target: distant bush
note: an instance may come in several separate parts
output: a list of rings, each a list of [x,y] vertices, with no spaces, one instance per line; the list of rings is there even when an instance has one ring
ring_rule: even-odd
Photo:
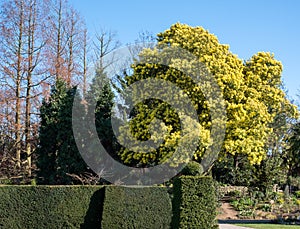
[[[227,196],[238,198],[242,197],[242,192],[238,190],[236,190],[228,192]]]

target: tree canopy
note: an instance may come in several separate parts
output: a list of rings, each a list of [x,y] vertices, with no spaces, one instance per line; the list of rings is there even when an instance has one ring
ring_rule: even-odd
[[[154,49],[147,49],[141,52],[140,57],[144,60],[150,60],[161,54],[163,50],[169,47],[179,47],[190,52],[199,62],[204,64],[209,72],[216,80],[225,101],[226,113],[226,133],[221,152],[220,158],[228,154],[233,155],[241,155],[247,157],[251,164],[259,164],[267,155],[266,143],[273,130],[272,124],[279,113],[285,113],[287,117],[294,117],[298,114],[296,107],[290,103],[282,89],[282,82],[281,77],[282,65],[271,53],[259,52],[245,62],[229,51],[229,45],[220,44],[216,36],[201,27],[193,27],[183,24],[177,23],[157,36],[158,43]],[[159,148],[148,153],[135,152],[124,148],[119,154],[126,164],[148,166],[160,163],[170,156],[174,151],[180,139],[180,118],[170,104],[156,99],[149,99],[136,105],[130,117],[130,128],[136,139],[142,141],[152,138],[153,132],[149,132],[149,125],[154,118],[162,119],[164,123],[163,129],[168,133]],[[186,74],[178,70],[184,64],[186,69],[194,67],[192,62],[183,62],[175,56],[170,60],[171,66],[165,66],[153,63],[137,62],[132,66],[134,73],[126,77],[126,81],[129,86],[143,79],[160,79],[174,83],[186,94],[193,103],[200,123],[199,142],[197,149],[194,154],[194,160],[200,161],[210,145],[212,137],[210,131],[212,123],[210,112],[213,104],[208,102],[201,88]],[[175,98],[177,95],[169,95]]]

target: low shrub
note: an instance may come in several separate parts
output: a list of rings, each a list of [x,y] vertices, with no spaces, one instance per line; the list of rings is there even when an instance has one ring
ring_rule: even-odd
[[[254,207],[256,202],[249,197],[245,197],[231,201],[231,205],[233,206],[235,210],[240,211],[248,210],[253,208]]]
[[[258,205],[257,209],[261,210],[265,212],[271,212],[272,210],[272,205],[270,204],[265,203],[265,204]]]

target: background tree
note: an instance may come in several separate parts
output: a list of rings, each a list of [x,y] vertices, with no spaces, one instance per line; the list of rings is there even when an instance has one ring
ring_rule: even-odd
[[[25,78],[26,82],[25,89],[26,87],[25,98],[25,126],[24,130],[25,136],[25,149],[27,160],[27,167],[28,175],[31,176],[32,160],[31,156],[37,141],[36,134],[38,117],[37,116],[37,109],[36,105],[40,103],[42,86],[41,86],[44,81],[48,79],[48,75],[42,65],[41,55],[44,51],[46,45],[46,41],[43,36],[43,27],[45,26],[46,22],[44,18],[47,15],[46,6],[47,1],[38,3],[36,0],[32,0],[26,2],[29,4],[25,6],[28,8],[24,11],[28,13],[26,15],[25,30],[26,38],[26,46],[27,51],[26,58],[27,65]]]
[[[285,110],[283,105],[280,111],[276,115],[273,122],[269,125],[272,127],[273,133],[268,136],[268,139],[265,144],[266,157],[257,165],[251,165],[245,156],[240,156],[235,159],[233,155],[228,155],[222,160],[217,161],[212,171],[215,179],[220,182],[233,185],[237,185],[256,186],[267,195],[272,190],[274,185],[276,184],[282,187],[287,183],[287,166],[286,140],[293,121],[293,114],[289,113],[289,111]],[[293,161],[293,156],[290,154],[288,160]]]
[[[109,153],[113,153],[115,151],[114,146],[113,140],[114,138],[114,134],[112,130],[111,121],[112,112],[114,101],[114,94],[111,88],[109,80],[103,70],[97,69],[95,76],[92,81],[92,83],[86,97],[88,104],[94,103],[96,106],[94,111],[88,111],[91,112],[95,112],[95,123],[99,139],[104,147]]]
[[[69,4],[67,0],[52,0],[49,5],[50,13],[46,30],[45,35],[47,38],[47,52],[45,56],[48,59],[47,63],[49,72],[54,76],[52,82],[60,78],[62,78],[70,85],[78,84],[79,80],[82,81],[82,71],[80,71],[81,59],[80,57],[84,51],[85,27],[83,20],[78,12]]]
[[[73,134],[72,125],[72,109],[74,97],[76,93],[76,87],[68,87],[64,81],[58,80],[52,90],[50,97],[48,101],[44,100],[41,109],[41,123],[39,135],[39,146],[36,152],[38,156],[37,167],[38,165],[38,178],[40,183],[47,184],[70,184],[77,183],[80,181],[73,179],[74,175],[80,176],[82,174],[88,171],[88,169],[80,154],[77,149]]]
[[[289,133],[286,139],[287,143],[285,150],[284,159],[284,164],[286,167],[288,171],[288,176],[299,176],[300,172],[299,162],[300,156],[300,122],[298,121],[292,125],[289,131]]]
[[[88,44],[89,39],[87,30],[86,28],[83,32],[82,47],[81,63],[81,70],[83,78],[82,84],[83,96],[85,96],[87,91],[87,82],[89,66],[88,62],[89,60],[89,53],[90,47]]]
[[[6,112],[4,116],[7,120],[11,120],[11,116],[14,116],[14,122],[8,121],[12,124],[8,128],[14,131],[14,147],[8,150],[15,152],[14,159],[17,168],[14,172],[7,168],[7,171],[27,177],[31,177],[32,164],[31,161],[31,155],[36,143],[36,127],[38,119],[37,114],[37,107],[40,103],[41,85],[47,78],[41,57],[45,49],[46,41],[43,35],[43,30],[45,26],[47,15],[46,1],[37,2],[36,0],[25,1],[19,0],[12,0],[4,2],[1,6],[1,20],[0,18],[1,30],[0,32],[1,40],[0,48],[1,52],[0,56],[1,62],[0,68],[1,74],[1,86],[4,93],[2,97]]]
[[[111,55],[108,59],[107,55],[111,54],[114,50],[118,48],[120,44],[116,38],[116,34],[110,31],[100,30],[102,31],[97,33],[96,38],[93,44],[94,50],[94,64],[95,74],[89,86],[87,93],[85,93],[83,89],[84,98],[84,102],[87,106],[86,108],[88,113],[94,113],[95,117],[95,121],[92,119],[90,125],[96,126],[97,133],[101,143],[110,155],[116,158],[116,153],[118,145],[113,132],[112,127],[111,120],[113,113],[113,107],[115,96],[111,86],[111,79],[107,76],[106,71],[107,67],[114,63],[115,59],[114,55]],[[99,178],[102,174],[97,174]],[[94,143],[86,143],[90,145]]]
[[[37,152],[38,156],[38,165],[39,171],[38,175],[41,183],[59,184],[80,183],[98,183],[101,174],[96,174],[88,168],[81,156],[77,148],[73,134],[72,125],[72,109],[74,97],[76,93],[76,88],[70,86],[70,82],[66,81],[62,78],[58,78],[49,99],[45,99],[41,108],[41,123],[39,137],[40,140]],[[102,59],[98,59],[95,75],[87,92],[84,96],[87,107],[82,106],[82,112],[95,112],[95,122],[92,121],[91,125],[96,125],[98,136],[107,151],[113,154],[115,147],[114,135],[111,126],[111,118],[114,95],[110,85],[110,82],[105,73],[105,67],[102,63]],[[115,39],[109,35],[106,38],[106,33],[102,33],[100,41],[100,47],[98,50],[102,58],[112,51],[110,45]],[[90,103],[96,104],[95,110],[89,110]],[[48,136],[52,136],[50,141]]]
[[[1,79],[10,86],[10,90],[13,90],[14,94],[13,99],[13,110],[15,118],[14,123],[14,145],[15,159],[17,168],[21,169],[21,136],[22,134],[21,129],[22,125],[21,116],[22,102],[23,102],[21,98],[22,94],[22,85],[23,75],[25,71],[23,59],[24,58],[23,53],[25,52],[24,47],[25,43],[24,39],[25,21],[25,1],[13,1],[7,2],[2,5],[2,15],[3,19],[1,21],[1,38],[2,42],[1,49],[2,54],[1,57],[1,69],[5,78],[6,79]],[[12,19],[12,14],[14,16]]]
[[[84,36],[85,26],[82,19],[79,14],[69,5],[67,0],[45,0],[41,1],[33,0],[26,1],[22,0],[1,1],[0,34],[0,68],[1,104],[3,108],[1,111],[2,122],[6,124],[6,128],[2,133],[5,142],[2,160],[6,159],[3,177],[18,177],[20,180],[29,178],[33,175],[35,167],[34,152],[37,143],[39,120],[39,110],[42,100],[43,95],[46,99],[49,95],[49,90],[50,86],[55,84],[56,79],[62,78],[70,85],[75,85],[82,81],[87,81],[87,65],[82,72],[80,66],[82,62],[81,56],[84,55],[85,63],[88,55],[88,50],[83,47],[88,45],[84,41]],[[14,132],[14,136],[10,135]]]

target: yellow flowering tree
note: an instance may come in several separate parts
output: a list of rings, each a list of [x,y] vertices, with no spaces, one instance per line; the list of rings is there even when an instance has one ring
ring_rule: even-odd
[[[274,56],[268,53],[261,52],[255,55],[245,63],[235,55],[230,52],[228,45],[220,44],[216,36],[201,27],[192,27],[184,24],[176,23],[167,30],[159,34],[157,46],[153,49],[145,49],[139,57],[144,60],[143,64],[138,62],[133,65],[133,74],[126,77],[126,81],[129,86],[141,80],[148,79],[157,79],[171,82],[181,89],[193,103],[199,123],[195,125],[191,122],[191,128],[195,128],[199,139],[197,148],[194,153],[194,160],[201,161],[208,148],[214,142],[211,135],[212,119],[210,111],[214,103],[207,100],[207,96],[199,85],[195,83],[187,73],[199,63],[204,64],[211,77],[214,77],[219,87],[225,102],[226,112],[226,133],[219,156],[221,158],[226,155],[241,155],[247,157],[251,164],[259,164],[266,155],[266,142],[272,131],[272,124],[276,115],[281,112],[285,112],[290,116],[296,116],[296,108],[286,99],[285,94],[281,88],[281,76],[282,66],[280,62],[274,59]],[[155,142],[156,137],[162,133],[164,140],[157,149],[144,153],[123,147],[119,154],[124,163],[137,166],[146,166],[158,164],[170,157],[177,147],[181,137],[181,129],[180,118],[171,105],[158,99],[148,99],[143,102],[138,103],[132,111],[129,122],[130,132],[138,141],[146,141],[150,139]],[[191,53],[195,58],[189,61],[182,61],[176,55],[169,60],[170,66],[153,63],[152,59],[162,54],[162,50],[171,47],[179,47]],[[159,119],[164,122],[155,127],[149,124],[155,119]],[[123,128],[121,136],[124,140],[129,135]],[[178,95],[171,94],[175,101]],[[186,69],[184,72],[177,69]],[[147,88],[143,88],[146,94]]]

